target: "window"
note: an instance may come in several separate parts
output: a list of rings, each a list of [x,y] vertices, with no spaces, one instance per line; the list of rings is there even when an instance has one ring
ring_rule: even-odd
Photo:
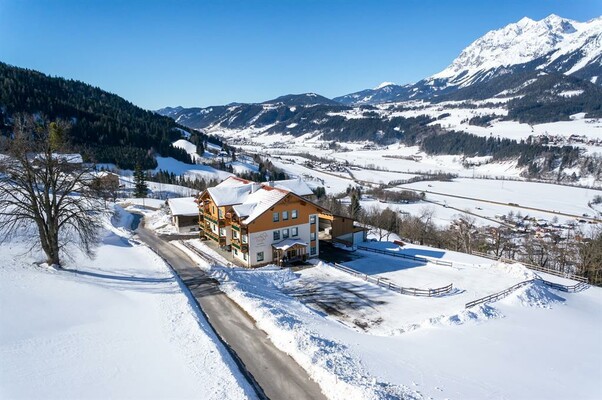
[[[274,232],[273,230],[273,240],[275,241],[280,240],[280,232],[279,230],[275,230]]]
[[[235,247],[233,250],[234,255],[238,256],[238,251]]]
[[[243,253],[243,258],[246,262],[248,259],[248,253]]]
[[[314,246],[313,245],[310,249],[310,255],[316,255],[316,247]]]
[[[236,230],[232,230],[233,239],[238,239],[238,232]]]
[[[293,209],[291,213],[292,219],[297,219],[298,217],[298,212],[296,209],[294,211]]]
[[[298,236],[298,227],[295,227],[291,228],[291,236],[294,237]]]
[[[315,224],[316,222],[316,217],[317,216],[313,215],[311,216],[310,217],[310,224]]]
[[[243,244],[247,244],[248,240],[248,236],[245,234],[246,235],[242,235],[242,242]]]
[[[282,231],[282,235],[283,239],[287,239],[289,236],[289,229],[283,229]]]
[[[282,219],[284,220],[288,220],[289,217],[288,212],[289,211],[283,211],[282,214]]]
[[[278,222],[279,220],[279,214],[278,212],[274,212],[273,215],[273,222]]]
[[[264,260],[264,252],[258,252],[257,255],[257,261],[259,262]]]
[[[222,219],[223,217],[224,219],[223,210],[223,209],[218,209],[218,218]]]
[[[220,228],[219,231],[219,235],[223,237],[227,236],[226,235],[226,229],[224,228]]]
[[[315,232],[311,232],[310,235],[310,240],[314,241],[316,238],[316,234]]]

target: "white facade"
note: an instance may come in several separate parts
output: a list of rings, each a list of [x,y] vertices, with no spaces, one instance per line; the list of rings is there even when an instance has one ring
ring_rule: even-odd
[[[307,243],[307,255],[309,258],[318,256],[319,252],[318,227],[318,214],[312,214],[309,218],[314,217],[316,222],[312,225],[309,221],[295,225],[253,233],[249,234],[249,260],[244,260],[242,252],[238,251],[238,255],[234,254],[241,261],[248,265],[252,265],[273,262],[273,250],[272,245],[286,239],[284,230],[288,230],[288,239],[297,239],[303,242]],[[315,244],[315,254],[312,254],[311,249],[312,236]],[[274,231],[279,231],[279,237],[274,240]],[[258,253],[263,252],[263,260],[258,260]],[[297,228],[297,236],[292,236],[293,228]]]

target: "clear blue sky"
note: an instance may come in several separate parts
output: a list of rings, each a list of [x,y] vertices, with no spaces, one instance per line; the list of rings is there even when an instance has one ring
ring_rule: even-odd
[[[315,92],[332,97],[375,86],[384,81],[403,83],[413,82],[442,70],[470,43],[488,31],[518,20],[524,16],[539,20],[552,13],[582,21],[602,15],[602,0],[522,0],[468,1],[418,0],[378,1],[374,0],[184,1],[133,0],[63,1],[0,0],[0,60],[15,65],[39,70],[45,73],[84,81],[120,95],[144,108],[154,109],[169,105],[202,106],[241,102],[262,101],[289,93]]]

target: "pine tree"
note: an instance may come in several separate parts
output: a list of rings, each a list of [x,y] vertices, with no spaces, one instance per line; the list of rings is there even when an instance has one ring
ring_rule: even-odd
[[[140,163],[137,163],[135,168],[134,175],[134,181],[135,185],[134,192],[134,198],[146,198],[148,194],[148,187],[146,183],[145,176]]]
[[[361,211],[361,207],[359,199],[360,198],[360,194],[355,190],[354,189],[351,193],[351,203],[349,207],[349,213],[351,217],[357,220],[359,218]]]

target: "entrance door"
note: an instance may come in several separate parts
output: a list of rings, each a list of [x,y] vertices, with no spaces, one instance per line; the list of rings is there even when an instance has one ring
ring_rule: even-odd
[[[287,252],[287,256],[289,259],[293,259],[297,255],[297,251],[296,249],[292,249]]]

